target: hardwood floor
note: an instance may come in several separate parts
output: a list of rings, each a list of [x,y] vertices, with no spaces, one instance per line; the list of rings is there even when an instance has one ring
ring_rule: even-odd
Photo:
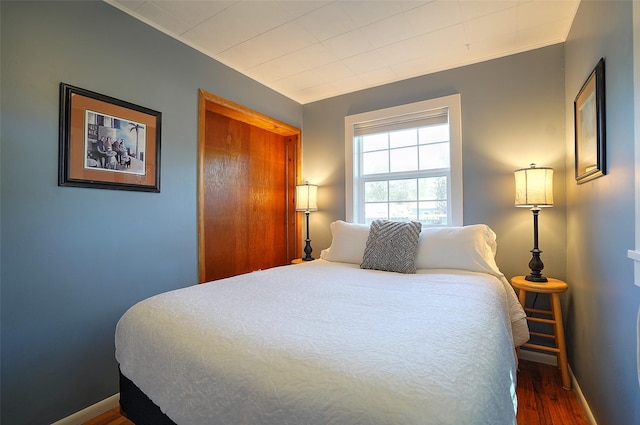
[[[560,371],[557,367],[529,361],[520,360],[517,390],[518,404],[517,425],[588,425],[586,417],[573,391],[563,389]]]
[[[118,407],[108,411],[103,414],[84,423],[83,425],[135,425],[134,423],[128,420],[128,419],[121,415],[120,408]]]
[[[518,404],[517,425],[588,425],[586,418],[577,400],[574,392],[562,388],[560,372],[556,367],[528,361],[521,360],[517,388]],[[82,425],[135,425],[120,414],[120,408],[115,408],[87,422]]]

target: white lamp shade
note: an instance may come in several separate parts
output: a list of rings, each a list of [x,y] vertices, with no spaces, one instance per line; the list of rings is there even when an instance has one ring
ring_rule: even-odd
[[[306,183],[306,184],[296,186],[296,211],[317,211],[317,185],[314,185]]]
[[[537,167],[532,163],[530,168],[519,169],[514,172],[515,176],[515,206],[520,207],[549,207],[553,206],[553,169],[546,167]]]

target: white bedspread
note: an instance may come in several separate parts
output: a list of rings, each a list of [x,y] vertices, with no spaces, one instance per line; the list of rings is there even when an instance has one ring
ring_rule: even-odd
[[[512,322],[517,326],[516,345],[529,338],[524,315],[511,288],[505,279],[478,273],[450,270],[419,270],[417,275],[409,275],[360,269],[354,265],[317,261],[261,271],[161,294],[141,302],[129,309],[118,323],[116,333],[116,358],[123,372],[179,425],[203,425],[420,424],[516,424],[515,390],[516,368]]]

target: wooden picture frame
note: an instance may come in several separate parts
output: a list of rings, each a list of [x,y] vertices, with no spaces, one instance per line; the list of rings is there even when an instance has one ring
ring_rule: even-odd
[[[575,149],[575,178],[578,184],[584,183],[606,174],[606,163],[605,140],[606,136],[605,125],[605,87],[604,58],[601,58],[592,72],[580,90],[574,101]]]
[[[152,192],[160,192],[160,165],[161,113],[150,109],[77,87],[60,83],[59,147],[59,185],[94,188]]]

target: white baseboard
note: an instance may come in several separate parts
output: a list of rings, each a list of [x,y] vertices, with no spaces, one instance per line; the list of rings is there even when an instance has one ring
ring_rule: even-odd
[[[520,349],[519,354],[519,359],[532,361],[535,362],[555,366],[557,366],[557,359],[555,355],[522,349]]]
[[[53,423],[52,425],[80,425],[118,406],[119,404],[119,392],[110,397],[92,405],[67,417]]]
[[[589,425],[598,425],[583,394],[581,390],[580,386],[570,366],[569,367],[569,371],[573,387],[576,397],[584,412],[586,417],[586,419]]]
[[[589,425],[598,425],[582,392],[579,384],[570,366],[569,367],[569,372],[573,387],[577,400],[584,412]],[[555,355],[520,349],[519,356],[520,359],[532,361],[549,365],[557,366],[557,359]]]

